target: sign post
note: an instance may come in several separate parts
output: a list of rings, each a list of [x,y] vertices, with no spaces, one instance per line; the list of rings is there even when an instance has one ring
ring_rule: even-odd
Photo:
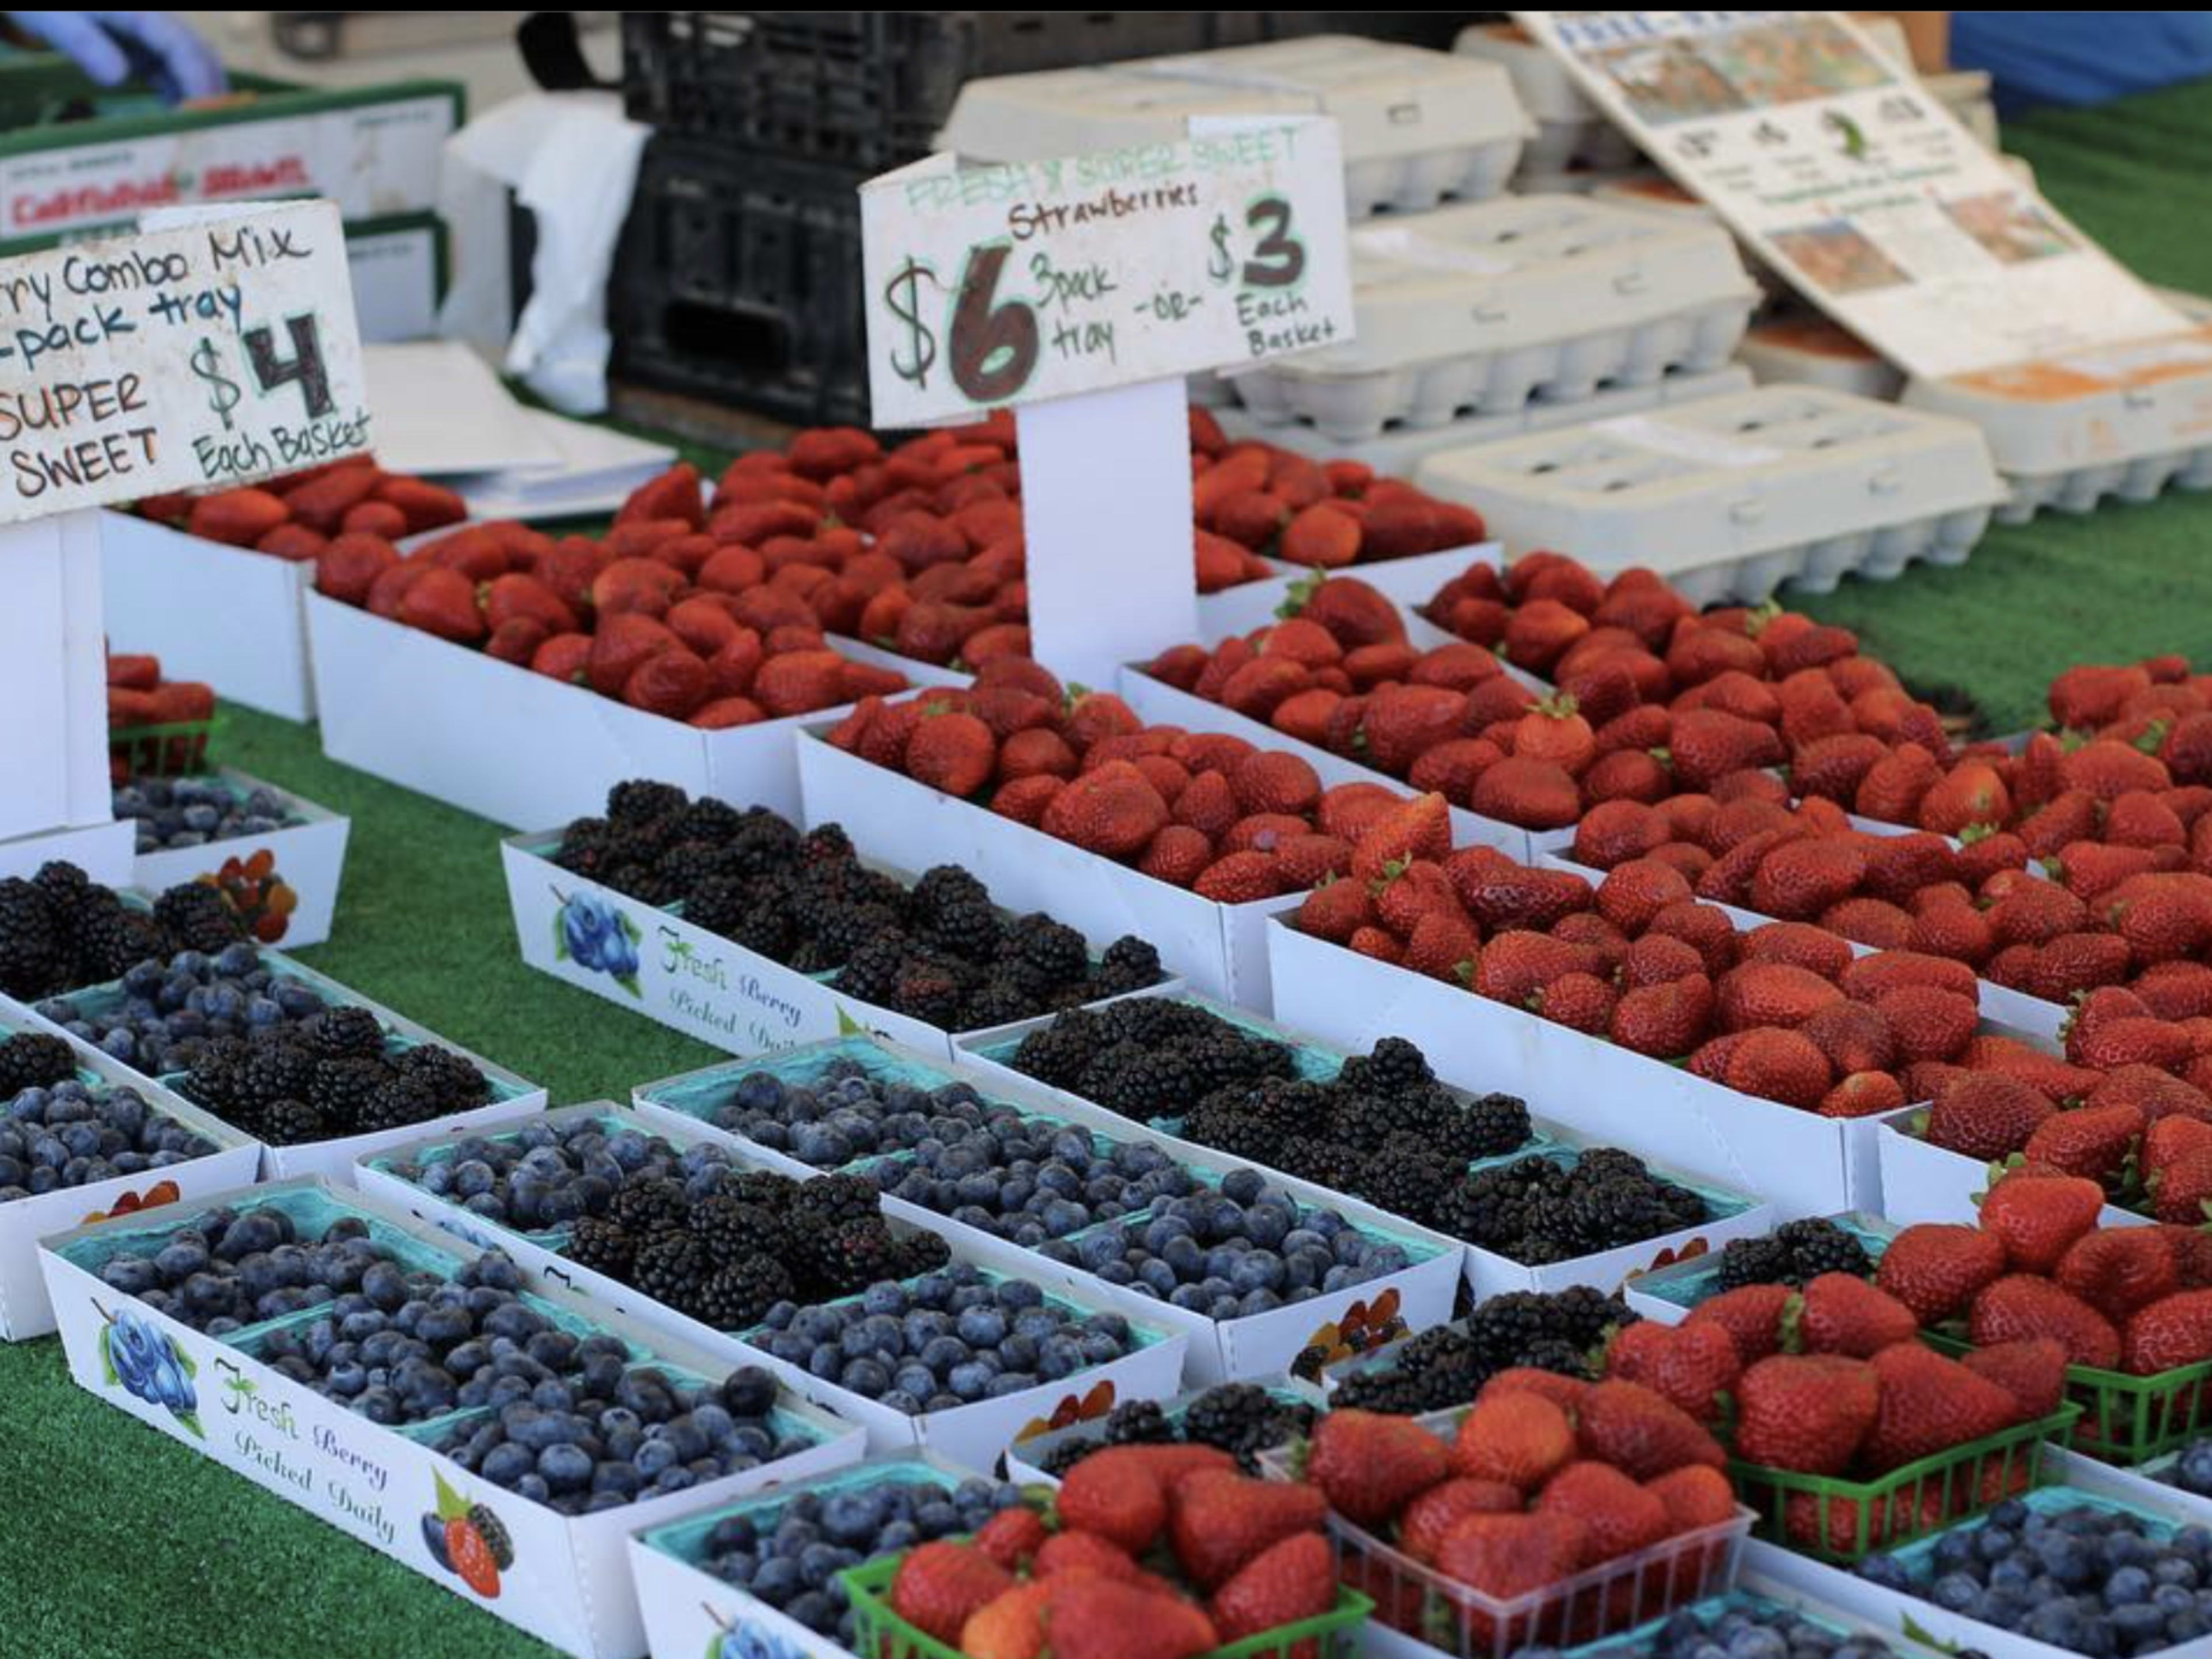
[[[138,234],[0,260],[0,746],[9,781],[0,790],[0,875],[35,864],[52,835],[111,823],[97,507],[167,491],[235,484],[343,458],[368,447],[368,415],[341,224],[334,206],[305,204],[185,211]],[[94,873],[127,880],[131,840],[120,836],[120,871]],[[101,842],[81,835],[60,838],[72,851]]]
[[[970,167],[936,155],[862,187],[865,280],[873,418],[885,428],[971,421],[995,408],[1016,409],[1033,653],[1066,678],[1110,685],[1120,664],[1196,634],[1190,465],[1183,377],[1348,339],[1353,329],[1340,149],[1334,121],[1312,118],[1194,122],[1188,139],[1042,162]]]

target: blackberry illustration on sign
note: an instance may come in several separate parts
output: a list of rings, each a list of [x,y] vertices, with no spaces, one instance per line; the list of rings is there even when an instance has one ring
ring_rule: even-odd
[[[972,422],[999,408],[1016,410],[1033,654],[1069,679],[1109,685],[1121,663],[1196,632],[1191,482],[1184,375],[1237,367],[1351,338],[1353,325],[1340,136],[1333,119],[1301,117],[1193,120],[1187,139],[1043,161],[967,167],[948,154],[930,156],[862,186],[864,283],[873,422],[888,428]]]
[[[369,421],[341,220],[328,203],[177,210],[151,217],[138,232],[0,260],[0,737],[12,764],[10,787],[0,794],[0,842],[111,823],[103,680],[99,506],[170,491],[234,484],[339,459],[368,448]]]
[[[1933,380],[2184,331],[2188,323],[2003,166],[1906,68],[1890,60],[1847,15],[1831,12],[1516,12],[1510,15],[1559,59],[1606,115],[1807,298],[1907,373]]]

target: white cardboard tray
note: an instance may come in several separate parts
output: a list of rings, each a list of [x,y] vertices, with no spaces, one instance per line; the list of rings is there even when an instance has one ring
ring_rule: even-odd
[[[277,935],[265,943],[297,949],[325,942],[331,934],[351,822],[270,782],[225,767],[218,777],[244,793],[260,787],[274,791],[301,821],[261,835],[239,836],[192,847],[135,854],[129,884],[149,892],[216,875],[232,860],[244,861],[265,850],[276,860],[271,873],[292,890],[298,902]]]

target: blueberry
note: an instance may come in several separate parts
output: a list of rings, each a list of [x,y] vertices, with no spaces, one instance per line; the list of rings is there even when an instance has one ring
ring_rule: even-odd
[[[955,1328],[960,1340],[974,1347],[983,1348],[994,1347],[1007,1336],[1007,1323],[1004,1314],[997,1309],[979,1305],[970,1307],[960,1313]]]

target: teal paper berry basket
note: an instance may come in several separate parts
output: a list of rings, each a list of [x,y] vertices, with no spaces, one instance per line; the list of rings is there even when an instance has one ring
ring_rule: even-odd
[[[2067,1443],[2074,1451],[2118,1466],[2133,1467],[2201,1437],[2212,1423],[2212,1360],[2147,1376],[2140,1376],[2081,1365],[2067,1367],[2066,1397],[2081,1410]],[[1923,1340],[1941,1352],[1955,1356],[1969,1352],[1972,1346],[1948,1334],[1923,1332]]]
[[[890,1607],[890,1590],[907,1553],[903,1552],[854,1566],[841,1574],[855,1620],[854,1650],[860,1659],[964,1659],[960,1651],[912,1626]],[[1200,1659],[1349,1659],[1355,1633],[1373,1610],[1373,1601],[1361,1593],[1340,1585],[1335,1606],[1327,1613],[1273,1629],[1212,1650]]]
[[[2080,1415],[2081,1407],[2069,1402],[2051,1414],[1917,1460],[1870,1480],[1811,1475],[1732,1459],[1729,1470],[1741,1499],[1758,1512],[1756,1536],[1821,1561],[1851,1564],[1872,1551],[1899,1547],[2038,1485],[2046,1443],[2064,1440]]]

